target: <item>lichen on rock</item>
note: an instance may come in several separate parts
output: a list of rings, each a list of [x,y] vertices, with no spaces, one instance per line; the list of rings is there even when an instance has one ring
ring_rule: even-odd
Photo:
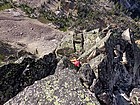
[[[38,104],[45,105],[82,105],[80,104],[87,105],[100,105],[96,98],[93,94],[91,96],[89,93],[81,84],[78,77],[72,69],[67,69],[69,68],[62,69],[62,65],[61,67],[60,64],[57,67],[55,74],[47,77],[38,81],[37,81],[32,85],[26,88],[14,97],[4,104],[5,105],[11,105],[9,104],[16,105],[14,104],[23,105],[23,104],[30,105],[34,105]]]

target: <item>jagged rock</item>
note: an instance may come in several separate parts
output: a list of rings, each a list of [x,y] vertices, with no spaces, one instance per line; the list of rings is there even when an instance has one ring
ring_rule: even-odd
[[[63,55],[67,56],[71,55],[75,52],[76,52],[78,56],[83,55],[82,53],[86,54],[85,53],[89,51],[87,50],[91,50],[92,46],[96,46],[96,43],[98,43],[98,41],[102,39],[98,38],[100,37],[100,34],[99,29],[96,29],[88,32],[87,32],[84,30],[83,32],[79,31],[80,32],[74,31],[70,31],[63,40],[62,42],[59,46],[56,51],[57,54],[62,56]],[[103,43],[99,45],[97,45],[97,47],[102,47]],[[80,56],[79,59],[81,58]]]
[[[92,54],[92,53],[96,51],[97,47],[99,49],[104,48],[104,44],[109,38],[111,34],[111,31],[109,30],[105,37],[104,37],[97,43],[93,46],[87,51],[86,51],[81,55],[80,55],[78,59],[83,59],[88,57],[88,56],[92,56]],[[91,55],[90,55],[90,54],[91,54]]]
[[[73,35],[73,43],[74,51],[77,52],[83,52],[84,50],[84,37],[83,33],[79,33],[75,32]]]
[[[9,62],[13,62],[17,59],[16,52],[17,54],[17,49],[10,45],[5,42],[1,41],[0,42],[0,65],[3,65]],[[2,62],[4,63],[1,63]]]
[[[68,57],[76,52],[77,52],[78,57],[81,53],[82,52],[84,51],[84,36],[82,32],[73,31],[69,31],[71,32],[68,32],[64,39],[63,39],[61,44],[60,44],[56,50],[57,55],[62,56],[63,55]]]
[[[0,63],[3,64],[1,66],[5,64],[14,63],[15,62],[16,63],[20,63],[24,60],[23,59],[28,57],[33,58],[38,58],[33,54],[31,54],[31,53],[24,50],[20,50],[14,46],[13,46],[9,44],[4,41],[0,41],[0,61],[4,63]]]
[[[86,64],[83,64],[80,68],[78,73],[80,80],[83,85],[84,86],[89,89],[90,89],[90,87],[92,84],[94,79],[96,79],[96,77],[94,73],[89,64],[85,63]]]
[[[133,87],[138,87],[139,85],[139,63],[138,59],[140,55],[139,52],[140,52],[135,44],[133,37],[132,33],[131,35],[129,29],[128,28],[124,33],[123,31],[122,37],[118,35],[118,37],[111,35],[105,44],[105,50],[106,56],[99,65],[98,68],[98,78],[94,87],[94,91],[101,104],[110,105],[130,105],[130,101],[129,97],[130,91]],[[135,73],[135,77],[134,75]]]
[[[96,77],[98,77],[98,66],[102,61],[105,57],[105,54],[101,54],[96,57],[90,60],[89,63],[92,69],[93,69],[95,74],[96,74]]]
[[[12,48],[12,46],[2,41],[0,41],[0,54],[5,56],[14,55],[12,54],[16,53],[16,48]]]
[[[62,67],[60,63],[59,64],[54,75],[49,76],[41,80],[37,81],[32,85],[26,88],[21,92],[4,104],[5,105],[17,105],[15,104],[22,105],[34,105],[38,104],[45,105],[100,105],[94,95],[89,95],[89,92],[85,90],[85,89],[81,84],[79,80],[78,75],[73,72],[74,71],[67,68],[63,69],[62,68]]]
[[[130,98],[133,104],[135,105],[139,105],[140,103],[140,88],[134,88],[131,92],[130,94]]]
[[[7,101],[11,98],[15,96],[17,94],[27,86],[31,85],[32,84],[37,80],[39,80],[49,75],[54,74],[57,64],[56,56],[55,55],[50,53],[49,55],[46,55],[42,58],[35,61],[35,59],[31,58],[24,58],[24,60],[19,64],[15,64],[11,63],[0,67],[0,88],[0,104],[2,104]]]
[[[115,91],[114,94],[113,101],[113,105],[130,105],[131,104],[129,99],[127,95],[126,94],[119,91]]]
[[[57,56],[62,56],[60,57],[64,56],[68,56],[67,57],[73,53],[74,53],[73,42],[73,32],[69,32],[62,40],[62,41],[59,46],[58,46],[56,50]]]
[[[99,29],[96,29],[92,30],[88,32],[83,32],[84,38],[84,50],[87,51],[99,41],[100,40],[99,36],[100,37]]]

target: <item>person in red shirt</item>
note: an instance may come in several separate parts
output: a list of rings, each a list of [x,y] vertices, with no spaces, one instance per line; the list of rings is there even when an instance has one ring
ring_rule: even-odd
[[[71,60],[71,61],[77,69],[77,72],[81,66],[81,62],[75,58]]]

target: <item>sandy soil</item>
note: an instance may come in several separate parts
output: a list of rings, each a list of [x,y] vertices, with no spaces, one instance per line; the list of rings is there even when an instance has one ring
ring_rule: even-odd
[[[34,19],[31,19],[27,17],[21,11],[17,11],[21,14],[19,16],[15,16],[16,12],[12,10],[8,11],[6,10],[2,12],[0,12],[0,40],[4,41],[5,42],[9,43],[14,46],[19,48],[20,49],[24,49],[32,53],[35,53],[37,49],[38,53],[38,56],[41,57],[46,54],[50,53],[50,52],[54,51],[54,50],[57,46],[63,37],[64,35],[64,33],[60,31],[54,29],[45,24],[41,23],[38,21]]]

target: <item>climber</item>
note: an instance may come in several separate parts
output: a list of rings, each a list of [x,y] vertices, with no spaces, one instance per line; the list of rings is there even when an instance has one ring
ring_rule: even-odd
[[[65,56],[62,58],[63,63],[65,68],[68,68],[74,70],[75,68],[76,72],[80,69],[81,65],[81,62],[80,61],[75,58],[77,57],[72,57],[74,58],[70,59]]]
[[[76,60],[72,62],[76,67],[80,67],[80,61]]]
[[[71,61],[74,65],[76,67],[80,68],[81,66],[81,65],[80,61],[75,58],[71,59]]]

